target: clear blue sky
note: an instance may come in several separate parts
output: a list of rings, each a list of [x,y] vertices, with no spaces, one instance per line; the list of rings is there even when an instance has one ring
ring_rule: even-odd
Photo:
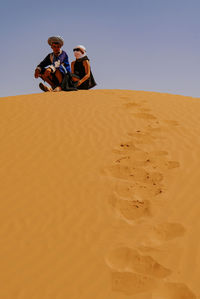
[[[199,69],[200,55],[200,0],[194,0],[110,0],[80,0],[72,1],[62,0],[57,1],[47,0],[2,0],[0,8],[0,33],[1,37],[0,50],[1,63],[0,96],[36,93],[40,91],[38,87],[39,80],[34,79],[33,74],[36,66],[51,50],[47,43],[48,36],[59,35],[63,37],[65,41],[64,50],[68,53],[70,62],[74,59],[72,49],[78,44],[82,44],[88,49],[87,54],[90,59],[93,73],[98,84],[97,89],[123,89],[156,91],[200,97],[200,73]]]

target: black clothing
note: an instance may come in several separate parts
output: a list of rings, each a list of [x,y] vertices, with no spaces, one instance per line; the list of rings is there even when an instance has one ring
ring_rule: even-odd
[[[86,75],[85,70],[85,66],[84,68],[83,61],[86,60],[90,61],[89,60],[87,56],[85,56],[81,58],[76,60],[74,64],[74,74],[78,76],[81,79]],[[76,88],[81,89],[86,89],[86,90],[91,88],[97,85],[95,81],[92,73],[90,68],[90,77],[84,82],[79,86]]]
[[[61,84],[61,89],[65,91],[76,91],[78,90],[76,86],[78,82],[74,82],[72,79],[72,74],[68,72],[69,73],[65,74]]]

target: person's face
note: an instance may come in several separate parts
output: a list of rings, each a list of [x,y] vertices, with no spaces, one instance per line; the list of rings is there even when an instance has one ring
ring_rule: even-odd
[[[82,49],[76,48],[73,50],[75,58],[78,59],[82,57],[83,51],[80,50]]]
[[[54,43],[51,45],[52,51],[53,49],[54,54],[59,54],[61,47],[61,45],[59,44]]]

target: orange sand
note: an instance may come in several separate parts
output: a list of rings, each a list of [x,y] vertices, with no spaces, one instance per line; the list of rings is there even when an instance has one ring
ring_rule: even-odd
[[[199,242],[200,226],[200,189],[199,184],[200,170],[200,99],[174,95],[149,92],[117,90],[95,90],[66,93],[49,93],[0,98],[0,136],[1,140],[0,155],[0,243],[0,298],[5,299],[123,299],[127,298],[142,299],[187,299],[200,298],[200,246]]]

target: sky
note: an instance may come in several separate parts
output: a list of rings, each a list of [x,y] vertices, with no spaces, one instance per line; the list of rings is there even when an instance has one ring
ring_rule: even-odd
[[[103,0],[79,0],[73,1],[61,0],[57,1],[49,0],[2,0],[0,6],[0,34],[1,38],[0,47],[1,66],[0,81],[0,97],[37,93],[41,92],[38,86],[41,79],[34,79],[34,71],[37,66],[51,50],[47,42],[49,36],[58,35],[63,37],[65,42],[63,49],[67,52],[70,62],[74,60],[73,48],[80,43],[86,47],[93,74],[98,85],[94,88],[101,89],[120,89],[153,91],[191,96],[200,97],[200,69],[199,65],[200,61],[200,0],[194,0]]]

